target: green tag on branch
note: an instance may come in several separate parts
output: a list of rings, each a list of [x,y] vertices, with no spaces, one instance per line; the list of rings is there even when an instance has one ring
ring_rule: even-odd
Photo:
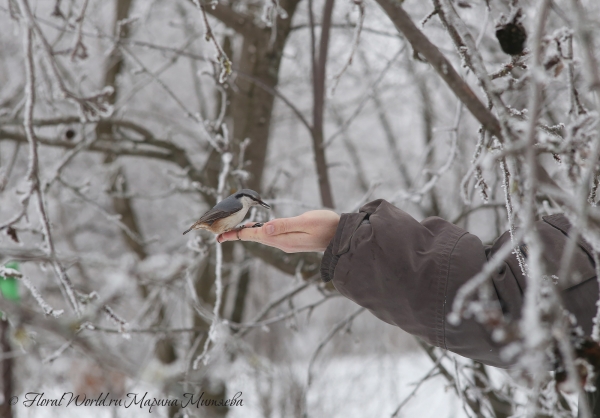
[[[4,298],[15,301],[20,301],[19,291],[19,287],[18,280],[13,277],[6,277],[0,276],[0,291]],[[19,263],[15,262],[9,262],[4,266],[15,270],[19,270]]]

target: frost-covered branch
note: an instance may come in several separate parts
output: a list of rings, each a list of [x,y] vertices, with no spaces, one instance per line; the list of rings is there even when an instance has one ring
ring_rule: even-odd
[[[206,41],[212,42],[215,47],[217,51],[217,59],[221,67],[221,69],[218,80],[219,80],[219,83],[225,83],[232,71],[231,66],[231,62],[224,51],[219,42],[215,37],[207,16],[206,7],[200,3],[200,0],[193,0],[195,4],[201,12],[204,25],[205,29],[205,37]]]
[[[329,341],[341,330],[349,328],[356,317],[363,313],[366,309],[361,307],[336,324],[320,342],[316,349],[311,356],[307,370],[307,385],[304,394],[304,408],[306,414],[307,412],[307,394],[313,381],[313,368],[319,354]]]
[[[452,65],[439,50],[417,27],[402,7],[400,3],[394,0],[378,0],[378,3],[383,9],[399,31],[404,34],[415,50],[422,54],[455,94],[479,122],[483,124],[488,130],[498,137],[502,136],[500,124],[496,118],[479,99],[469,86],[465,82],[456,71]]]
[[[223,252],[221,243],[215,241],[216,248],[215,275],[216,299],[213,311],[213,316],[210,328],[201,354],[197,356],[193,363],[193,369],[197,369],[198,365],[202,359],[206,365],[208,359],[208,350],[211,341],[216,343],[218,338],[217,333],[217,328],[220,324],[220,311],[223,294],[223,282],[222,278],[223,272]],[[221,201],[225,197],[224,195],[227,177],[228,177],[233,156],[228,152],[224,152],[221,157],[222,164],[218,182],[217,195],[217,201]]]
[[[27,180],[29,184],[29,190],[27,193],[27,202],[22,206],[26,207],[30,196],[35,193],[36,196],[38,213],[40,217],[48,251],[49,257],[53,259],[53,265],[57,276],[62,286],[61,289],[77,315],[80,315],[81,310],[79,302],[76,297],[75,291],[63,265],[56,258],[56,252],[50,225],[45,205],[43,192],[40,185],[39,172],[38,146],[36,136],[32,124],[35,101],[35,74],[32,43],[33,35],[33,30],[29,24],[25,24],[25,28],[24,45],[27,83],[26,86],[26,100],[24,120],[23,126],[26,134],[29,146],[29,165],[27,175]],[[27,8],[26,0],[21,0],[21,4],[22,8]]]
[[[107,102],[107,98],[112,93],[112,89],[105,89],[98,93],[85,97],[79,97],[70,91],[65,84],[56,63],[52,47],[44,35],[31,11],[28,0],[18,0],[21,15],[29,29],[35,33],[40,42],[45,61],[52,74],[54,81],[54,86],[58,89],[61,96],[74,103],[78,106],[81,120],[97,120],[102,117],[110,116],[112,112],[112,108]]]

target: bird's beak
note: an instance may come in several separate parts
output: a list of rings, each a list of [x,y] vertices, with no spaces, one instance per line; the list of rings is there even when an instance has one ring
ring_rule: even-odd
[[[271,209],[271,206],[270,206],[264,202],[263,201],[259,201],[259,204],[267,209]]]

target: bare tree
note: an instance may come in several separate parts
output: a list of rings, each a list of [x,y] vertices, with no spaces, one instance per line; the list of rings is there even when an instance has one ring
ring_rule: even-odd
[[[248,187],[259,191],[274,207],[273,216],[289,216],[317,206],[351,212],[376,195],[398,204],[418,218],[437,215],[458,222],[491,241],[505,225],[512,238],[458,294],[449,321],[474,316],[520,358],[518,373],[497,379],[492,368],[420,342],[415,344],[434,364],[390,413],[397,417],[430,379],[443,377],[468,416],[575,416],[575,406],[564,392],[569,386],[581,396],[594,385],[597,360],[585,348],[599,348],[598,314],[592,340],[580,339],[542,260],[544,245],[533,225],[540,215],[564,212],[571,222],[573,239],[563,254],[558,278],[571,284],[576,243],[583,242],[596,262],[600,248],[600,216],[596,207],[600,171],[598,129],[598,5],[590,0],[559,0],[495,2],[434,0],[430,3],[389,0],[343,2],[280,0],[228,2],[179,1],[167,2],[68,0],[8,0],[0,9],[0,42],[0,276],[18,279],[20,298],[0,300],[3,398],[0,416],[16,415],[7,400],[28,390],[56,384],[58,371],[38,382],[32,377],[39,366],[60,364],[67,354],[85,366],[72,371],[75,390],[84,393],[109,390],[122,397],[142,375],[161,375],[152,384],[167,397],[204,391],[211,399],[222,399],[235,391],[235,376],[221,371],[251,365],[263,416],[320,416],[322,404],[312,400],[323,359],[342,355],[338,345],[351,334],[370,336],[377,325],[361,328],[360,321],[373,321],[318,280],[320,254],[288,254],[252,243],[220,244],[203,232],[184,241],[179,233],[203,211],[238,188]],[[527,279],[522,319],[509,323],[489,307],[490,274],[514,251]],[[555,353],[557,373],[548,374],[547,352]],[[213,407],[205,414],[227,416],[232,408]],[[182,415],[180,407],[169,407],[170,416]],[[522,242],[528,246],[527,260],[518,249]],[[584,401],[579,416],[592,416]],[[265,220],[263,212],[252,213],[253,220]],[[301,372],[289,365],[300,357]]]

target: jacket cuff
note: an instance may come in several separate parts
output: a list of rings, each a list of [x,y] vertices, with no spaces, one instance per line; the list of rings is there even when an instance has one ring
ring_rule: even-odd
[[[334,277],[335,269],[340,256],[348,251],[350,247],[350,241],[353,234],[366,217],[368,217],[368,213],[363,212],[348,214],[341,214],[339,223],[334,236],[327,248],[323,256],[321,263],[321,277],[324,283],[331,281]]]
[[[333,278],[333,273],[338,260],[339,260],[339,256],[333,256],[333,245],[334,239],[332,239],[327,248],[323,256],[321,263],[321,269],[320,267],[321,277],[322,281],[326,283],[331,281]]]

